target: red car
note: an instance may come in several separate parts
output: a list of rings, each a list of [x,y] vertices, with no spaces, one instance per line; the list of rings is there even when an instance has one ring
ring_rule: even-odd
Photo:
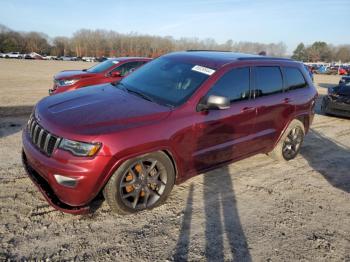
[[[338,70],[338,74],[341,75],[347,75],[348,73],[345,69],[340,67]]]
[[[150,58],[136,57],[121,57],[119,58],[108,59],[103,62],[96,65],[88,69],[80,70],[69,70],[63,71],[54,76],[54,81],[53,88],[48,91],[50,95],[64,92],[69,91],[75,90],[82,87],[106,83],[109,83],[121,80],[123,77],[137,68],[151,60]]]
[[[23,162],[28,174],[50,203],[59,210],[71,213],[87,212],[92,201],[102,193],[113,211],[124,214],[152,208],[163,203],[174,186],[195,175],[259,153],[266,153],[279,160],[291,160],[296,156],[313,120],[317,92],[303,64],[291,60],[215,51],[187,51],[167,54],[148,63],[126,77],[118,83],[107,84],[94,88],[84,88],[79,90],[45,98],[38,103],[23,132]]]

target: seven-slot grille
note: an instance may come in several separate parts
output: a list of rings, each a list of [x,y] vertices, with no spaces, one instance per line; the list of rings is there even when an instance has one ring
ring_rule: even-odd
[[[34,117],[31,117],[28,122],[27,129],[29,133],[32,143],[42,152],[47,156],[51,156],[52,152],[57,148],[61,139],[61,138],[58,137],[52,134],[40,126],[37,122]]]

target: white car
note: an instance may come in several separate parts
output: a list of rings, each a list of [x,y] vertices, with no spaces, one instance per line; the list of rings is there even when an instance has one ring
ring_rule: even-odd
[[[62,55],[61,60],[66,61],[75,61],[78,59],[75,57],[63,56]]]
[[[88,62],[95,62],[95,58],[93,57],[82,57],[82,60]]]
[[[16,58],[21,59],[25,56],[23,55],[18,52],[11,52],[9,53],[4,54],[4,57],[7,58]]]
[[[46,60],[57,60],[57,56],[44,56],[43,59]]]

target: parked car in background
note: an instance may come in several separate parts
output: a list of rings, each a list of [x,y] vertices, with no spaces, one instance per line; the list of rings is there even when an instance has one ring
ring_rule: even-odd
[[[13,58],[22,59],[24,56],[25,55],[18,52],[9,52],[11,53],[6,53],[4,54],[4,58]]]
[[[24,54],[24,57],[22,58],[29,60],[31,60],[36,59],[29,54]]]
[[[350,76],[344,76],[340,79],[339,84],[340,85],[350,85]]]
[[[338,70],[338,74],[341,75],[347,75],[348,73],[346,69],[341,67],[339,67]]]
[[[328,89],[328,95],[323,98],[321,106],[321,110],[324,114],[328,114],[340,116],[345,117],[350,117],[350,82],[343,82],[341,85],[334,87]]]
[[[313,83],[314,81],[314,77],[313,73],[312,68],[307,65],[304,64],[304,67],[309,74],[312,81]]]
[[[122,58],[109,59],[92,67],[88,69],[80,70],[71,70],[63,71],[54,76],[54,81],[53,88],[49,90],[49,94],[55,94],[75,90],[82,87],[118,81],[130,72],[151,60],[150,58],[138,57],[120,57]]]
[[[36,105],[33,113],[23,131],[23,164],[29,176],[39,188],[51,205],[67,213],[83,213],[88,211],[92,201],[101,191],[112,210],[121,214],[128,214],[155,207],[163,203],[171,192],[174,184],[178,184],[193,176],[232,162],[260,153],[266,153],[278,160],[287,161],[296,157],[313,120],[317,93],[309,76],[301,63],[286,59],[213,51],[190,51],[171,53],[151,61],[117,83],[102,85],[44,98]]]
[[[348,66],[343,66],[343,69],[345,69],[347,73],[345,74],[350,75],[350,66],[346,65]]]
[[[318,66],[316,70],[313,72],[316,74],[326,74],[329,67],[330,66],[326,66],[322,65],[320,66]]]
[[[44,56],[42,57],[46,60],[57,60],[57,56]]]
[[[59,56],[59,60],[66,61],[76,61],[76,57],[64,56],[60,57]]]
[[[82,57],[82,60],[88,62],[96,62],[97,61],[95,57]]]
[[[101,57],[99,57],[95,58],[95,61],[100,62],[106,61],[108,58],[103,56]]]

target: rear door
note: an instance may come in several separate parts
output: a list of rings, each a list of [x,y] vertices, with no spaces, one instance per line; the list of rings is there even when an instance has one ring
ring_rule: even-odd
[[[294,104],[295,110],[295,115],[304,114],[310,115],[309,121],[312,121],[313,115],[313,108],[315,101],[314,99],[310,99],[313,95],[312,89],[310,89],[307,79],[308,75],[302,73],[303,68],[288,66],[284,66],[283,69],[285,81],[285,88],[286,96],[290,99],[290,103]],[[308,128],[308,126],[305,127]]]
[[[268,65],[266,66],[258,66],[254,67],[254,98],[257,109],[257,114],[253,138],[255,142],[253,146],[256,151],[269,150],[273,147],[274,143],[278,138],[285,125],[290,118],[291,114],[294,114],[293,98],[288,92],[284,92],[284,81],[282,73],[282,68],[278,65]]]
[[[209,168],[218,164],[226,162],[244,155],[250,152],[250,135],[254,127],[256,112],[254,101],[250,99],[250,75],[251,77],[250,67],[242,67],[240,68],[232,68],[225,73],[212,87],[209,91],[207,95],[216,95],[228,97],[231,101],[230,108],[222,110],[211,110],[207,112],[197,112],[199,120],[195,126],[195,130],[193,159],[195,168],[197,171]]]

